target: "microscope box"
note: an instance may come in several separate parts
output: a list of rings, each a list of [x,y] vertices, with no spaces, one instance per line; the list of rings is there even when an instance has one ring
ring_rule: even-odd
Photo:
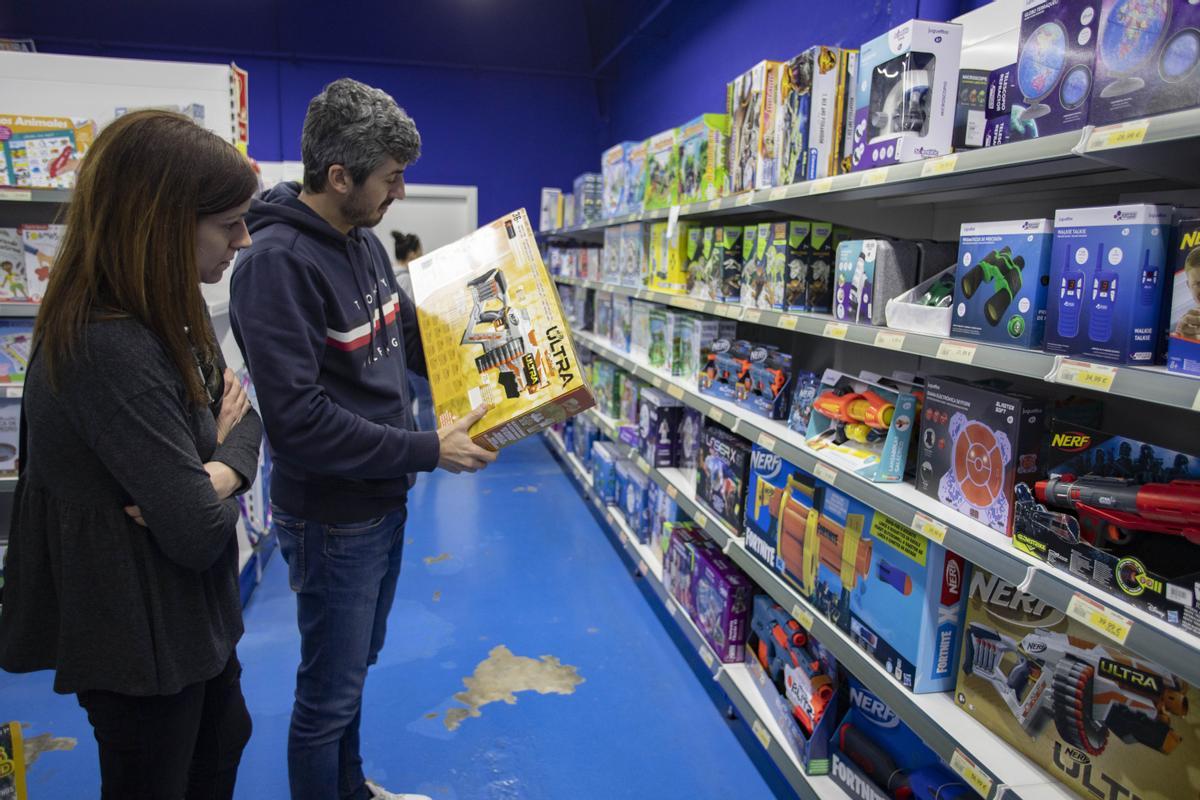
[[[852,167],[855,171],[949,154],[952,149],[962,32],[961,24],[911,20],[862,45],[859,56]]]
[[[1171,220],[1171,207],[1140,204],[1078,209],[1062,209],[1056,212],[1044,344],[1045,352],[1125,364],[1152,364],[1160,344],[1161,312]]]
[[[583,375],[554,284],[543,264],[528,216],[522,208],[456,241],[410,263],[415,301],[438,424],[448,424],[486,403],[491,409],[471,430],[472,438],[481,446],[496,450],[590,408],[595,402]]]

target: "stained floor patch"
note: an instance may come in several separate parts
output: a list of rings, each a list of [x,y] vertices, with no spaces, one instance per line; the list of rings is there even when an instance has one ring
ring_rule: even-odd
[[[75,737],[56,737],[49,733],[43,733],[32,737],[28,736],[23,737],[25,763],[28,768],[36,763],[40,756],[44,753],[54,751],[69,751],[74,749],[78,743]]]
[[[524,485],[515,487],[512,491],[515,493],[537,493],[539,490],[536,485]]]
[[[426,565],[431,565],[437,563],[446,561],[451,559],[453,557],[448,553],[442,553],[436,556],[426,557],[423,559]]]
[[[505,645],[498,645],[491,650],[488,658],[477,666],[473,675],[462,679],[467,691],[455,694],[454,699],[464,704],[465,708],[453,708],[447,712],[444,724],[448,730],[456,730],[467,717],[481,717],[481,707],[500,700],[511,705],[517,703],[516,692],[535,691],[541,694],[573,694],[577,686],[584,682],[576,667],[561,664],[558,657],[543,655],[540,660],[514,655]]]

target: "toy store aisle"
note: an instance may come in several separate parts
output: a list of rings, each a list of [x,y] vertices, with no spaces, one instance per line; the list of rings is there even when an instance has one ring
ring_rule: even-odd
[[[570,480],[536,437],[505,450],[497,465],[475,476],[424,476],[413,492],[404,569],[389,624],[388,643],[368,680],[363,723],[363,752],[367,774],[392,789],[423,792],[438,800],[637,798],[784,797],[791,794],[756,745],[748,755],[745,724],[725,720]],[[246,611],[246,633],[239,648],[244,667],[244,691],[256,726],[239,775],[237,798],[286,798],[286,738],[299,643],[284,561],[275,554]],[[27,735],[49,734],[41,746],[53,746],[61,736],[79,740],[72,750],[41,753],[29,774],[31,800],[98,795],[95,744],[75,699],[52,694],[48,674],[0,677],[0,706],[6,717],[27,722]],[[471,696],[455,699],[477,669],[483,678]],[[501,702],[505,689],[513,690],[514,705]],[[467,705],[478,705],[478,717],[467,716]]]

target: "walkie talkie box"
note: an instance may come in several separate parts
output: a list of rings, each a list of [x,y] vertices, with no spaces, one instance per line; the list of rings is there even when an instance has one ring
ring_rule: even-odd
[[[528,216],[522,208],[409,264],[438,425],[444,426],[486,404],[492,408],[470,431],[477,444],[495,451],[594,406],[594,399],[582,373],[555,287],[541,259]]]

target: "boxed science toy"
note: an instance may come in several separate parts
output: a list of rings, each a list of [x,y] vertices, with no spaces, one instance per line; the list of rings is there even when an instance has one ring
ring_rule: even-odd
[[[602,217],[604,197],[603,199],[604,186],[603,177],[600,173],[585,173],[576,177],[573,184],[574,225],[588,225],[599,221]]]
[[[29,301],[29,295],[25,275],[25,258],[23,241],[17,228],[0,228],[0,301]]]
[[[729,134],[730,119],[728,114],[713,113],[701,115],[676,130],[676,162],[678,166],[678,184],[675,203],[686,204],[716,199],[722,195],[725,182],[726,154],[725,150]]]
[[[859,59],[852,166],[857,170],[945,155],[951,152],[953,134],[955,101],[963,27],[955,23],[911,20],[864,44],[859,51]]]
[[[594,293],[593,332],[602,339],[611,339],[613,311],[612,305],[614,293],[597,289]]]
[[[669,371],[671,351],[673,346],[675,313],[658,306],[651,306],[648,316],[648,329],[649,333],[646,360],[647,365],[654,369],[662,371]]]
[[[638,414],[638,422],[640,433],[640,451],[644,459],[652,466],[658,468],[677,466],[680,443],[680,428],[683,410],[682,403],[651,387],[643,387],[640,392],[640,404]]]
[[[3,185],[27,188],[58,189],[74,188],[78,165],[95,138],[96,130],[94,121],[81,119],[25,115],[0,114],[0,178]]]
[[[849,709],[838,724],[831,743],[831,774],[834,782],[854,800],[888,800],[894,797],[909,797],[915,800],[974,800],[980,796],[941,761],[935,752],[882,700],[851,676],[849,680]]]
[[[612,322],[610,334],[610,342],[614,348],[622,352],[629,352],[631,335],[632,319],[632,298],[623,294],[614,294],[612,302]]]
[[[1101,125],[1194,107],[1200,100],[1200,27],[1200,6],[1190,0],[1104,0],[1099,6],[1099,28],[1096,46],[1096,90],[1092,100],[1091,124]]]
[[[852,170],[855,132],[855,118],[857,103],[858,72],[860,60],[860,54],[858,50],[843,49],[843,60],[845,65],[841,106],[842,110],[842,118],[840,156],[837,173],[842,174],[848,173]]]
[[[869,239],[842,241],[837,248],[837,262],[834,289],[834,316],[842,321],[881,325],[886,321],[886,303],[916,285],[918,250],[914,242]]]
[[[811,592],[811,601],[830,621],[844,630],[849,630],[850,623],[849,608],[851,594],[861,582],[869,578],[873,544],[873,540],[865,535],[871,530],[876,511],[818,479],[816,491],[821,499],[815,535],[811,536],[805,531],[803,541],[793,546],[801,552],[799,589],[803,592]]]
[[[1099,0],[1044,0],[1027,6],[1022,14],[1018,55],[1015,69],[1016,93],[1010,93],[1010,139],[1035,138],[1065,131],[1077,130],[1088,123],[1096,47]]]
[[[645,167],[643,210],[648,211],[668,207],[678,203],[679,170],[676,147],[676,128],[671,128],[648,139]]]
[[[764,60],[730,82],[727,87],[727,110],[730,117],[731,130],[728,151],[728,173],[731,194],[772,186],[776,175],[776,134],[774,126],[778,96],[779,62]]]
[[[771,301],[777,295],[782,296],[782,278],[777,286],[768,284],[767,265],[772,238],[772,223],[760,223],[743,227],[743,253],[740,302],[743,307],[767,309],[771,307]]]
[[[959,256],[956,269],[954,291],[955,303],[951,331],[954,336],[1032,348],[1041,348],[1045,325],[1046,294],[1049,281],[1051,248],[1053,240],[1053,222],[1047,218],[998,222],[964,223],[960,230]]]
[[[790,223],[789,232],[789,249],[792,255],[788,268],[788,310],[821,313],[829,313],[832,308],[835,251],[833,238],[834,228],[831,223],[815,221],[806,222],[798,221]],[[793,246],[798,239],[801,244]]]
[[[668,523],[672,523],[682,520],[683,516],[678,506],[668,493],[653,480],[647,482],[647,515],[648,519],[647,534],[647,542],[650,546],[651,553],[660,565],[663,557],[662,540],[664,526]]]
[[[983,147],[990,147],[1000,145],[1012,140],[1023,138],[1036,138],[1036,121],[1032,120],[1025,122],[1020,118],[1025,106],[1020,105],[1016,77],[1016,63],[989,71],[984,107],[985,125]]]
[[[631,304],[631,318],[630,355],[637,361],[644,362],[648,360],[650,349],[650,315],[655,306],[645,301],[633,300]]]
[[[746,495],[750,456],[750,443],[712,420],[705,419],[700,440],[700,447],[697,462],[697,499],[702,502],[737,532],[742,529],[743,505]]]
[[[1200,762],[1200,705],[1190,702],[1191,686],[1151,660],[1128,652],[1108,638],[978,567],[969,581],[964,645],[955,698],[958,705],[1081,797],[1128,798],[1167,800],[1196,796],[1200,790],[1200,778],[1192,766]]]
[[[1173,275],[1168,331],[1167,370],[1189,375],[1200,376],[1200,220],[1185,220],[1180,223],[1171,259],[1171,267]],[[0,273],[0,282],[6,278]],[[4,290],[0,285],[0,298]]]
[[[575,201],[575,194],[568,193],[563,195],[563,208],[562,227],[570,228],[576,225],[576,217],[578,210]]]
[[[983,146],[986,124],[986,99],[989,71],[973,69],[961,69],[959,73],[957,100],[952,144],[954,151],[978,148]]]
[[[24,249],[25,285],[30,300],[40,302],[44,296],[53,262],[66,231],[66,225],[50,224],[45,225],[33,224],[25,224],[18,227]],[[553,283],[549,287],[553,296]],[[549,277],[545,276],[545,280],[549,283]],[[538,262],[540,266],[540,256]]]
[[[410,263],[414,295],[437,417],[442,421],[458,419],[484,403],[491,408],[472,430],[472,438],[480,445],[496,450],[593,406],[592,395],[582,376],[554,286],[544,267],[526,213],[521,209],[457,241]]]
[[[673,597],[689,615],[721,663],[741,663],[745,655],[745,643],[754,585],[734,563],[703,535],[676,528],[664,561],[664,582]]]
[[[635,142],[625,142],[610,147],[602,153],[601,160],[603,187],[603,217],[608,219],[628,213],[626,209],[626,191],[627,169],[626,151],[633,146]]]
[[[1166,251],[1169,245],[1171,210],[1169,206],[1127,205],[1121,206],[1060,210],[1056,212],[1044,347],[1046,352],[1130,364],[1152,364],[1159,344]]]
[[[628,287],[640,287],[645,285],[647,257],[646,227],[640,223],[628,223],[620,227],[619,269],[620,277],[619,284]]]
[[[623,460],[618,463],[618,481],[620,488],[620,506],[626,521],[638,541],[644,544],[648,543],[650,531],[650,517],[648,488],[651,481],[638,467],[628,460]]]
[[[845,61],[842,51],[837,47],[814,46],[781,65],[778,83],[779,100],[776,111],[775,138],[778,155],[776,185],[783,185],[835,175],[840,159],[844,123],[842,96],[844,91]]]
[[[1032,487],[1018,486],[1013,537],[1014,546],[1042,560],[1193,634],[1200,634],[1200,457],[1055,418],[1051,423],[1049,443],[1045,451],[1047,480],[1039,480]]]
[[[805,595],[811,594],[812,586],[803,586],[804,564],[804,544],[808,535],[816,533],[820,501],[816,493],[816,478],[772,452],[756,444],[753,448],[745,508],[744,532],[746,548],[770,568],[785,577]]]
[[[626,152],[626,182],[627,192],[625,196],[625,214],[641,214],[644,209],[644,200],[646,169],[646,163],[649,140],[644,140],[633,144]]]
[[[952,690],[955,682],[955,664],[961,638],[966,582],[970,566],[960,557],[883,513],[876,512],[863,544],[871,554],[867,574],[850,595],[850,633],[855,642],[910,691],[920,693]]]
[[[1004,534],[1010,534],[1012,528],[1014,487],[1017,481],[1028,481],[1039,473],[1039,452],[1045,427],[1045,404],[1040,400],[940,376],[926,377],[917,460],[916,486],[918,490]]]
[[[593,442],[591,450],[591,464],[593,488],[599,498],[607,505],[616,505],[618,500],[617,485],[617,464],[620,458],[612,442],[598,441]]]
[[[716,227],[714,240],[719,249],[721,268],[721,283],[719,301],[736,304],[741,302],[741,286],[744,251],[742,240],[745,229],[740,225],[733,224]]]
[[[704,415],[696,409],[689,407],[684,407],[680,427],[678,462],[677,467],[683,471],[690,484],[695,482],[694,472],[698,462],[700,437],[703,427]]]
[[[547,231],[559,229],[563,226],[563,194],[561,189],[545,187],[541,189],[541,198],[539,222],[539,231]]]
[[[908,382],[867,373],[854,377],[833,369],[826,369],[813,402],[806,437],[809,446],[853,473],[876,482],[900,482],[904,477],[913,433],[916,426],[918,386]]]
[[[668,238],[668,222],[658,222],[650,224],[649,271],[648,288],[672,294],[686,295],[688,291],[687,250],[689,226],[684,223],[677,223],[674,238]]]
[[[718,238],[722,231],[721,227],[707,226],[692,226],[689,230],[689,294],[702,300],[722,300],[723,256],[724,247],[722,241]],[[698,239],[698,251],[693,255],[693,242]]]

